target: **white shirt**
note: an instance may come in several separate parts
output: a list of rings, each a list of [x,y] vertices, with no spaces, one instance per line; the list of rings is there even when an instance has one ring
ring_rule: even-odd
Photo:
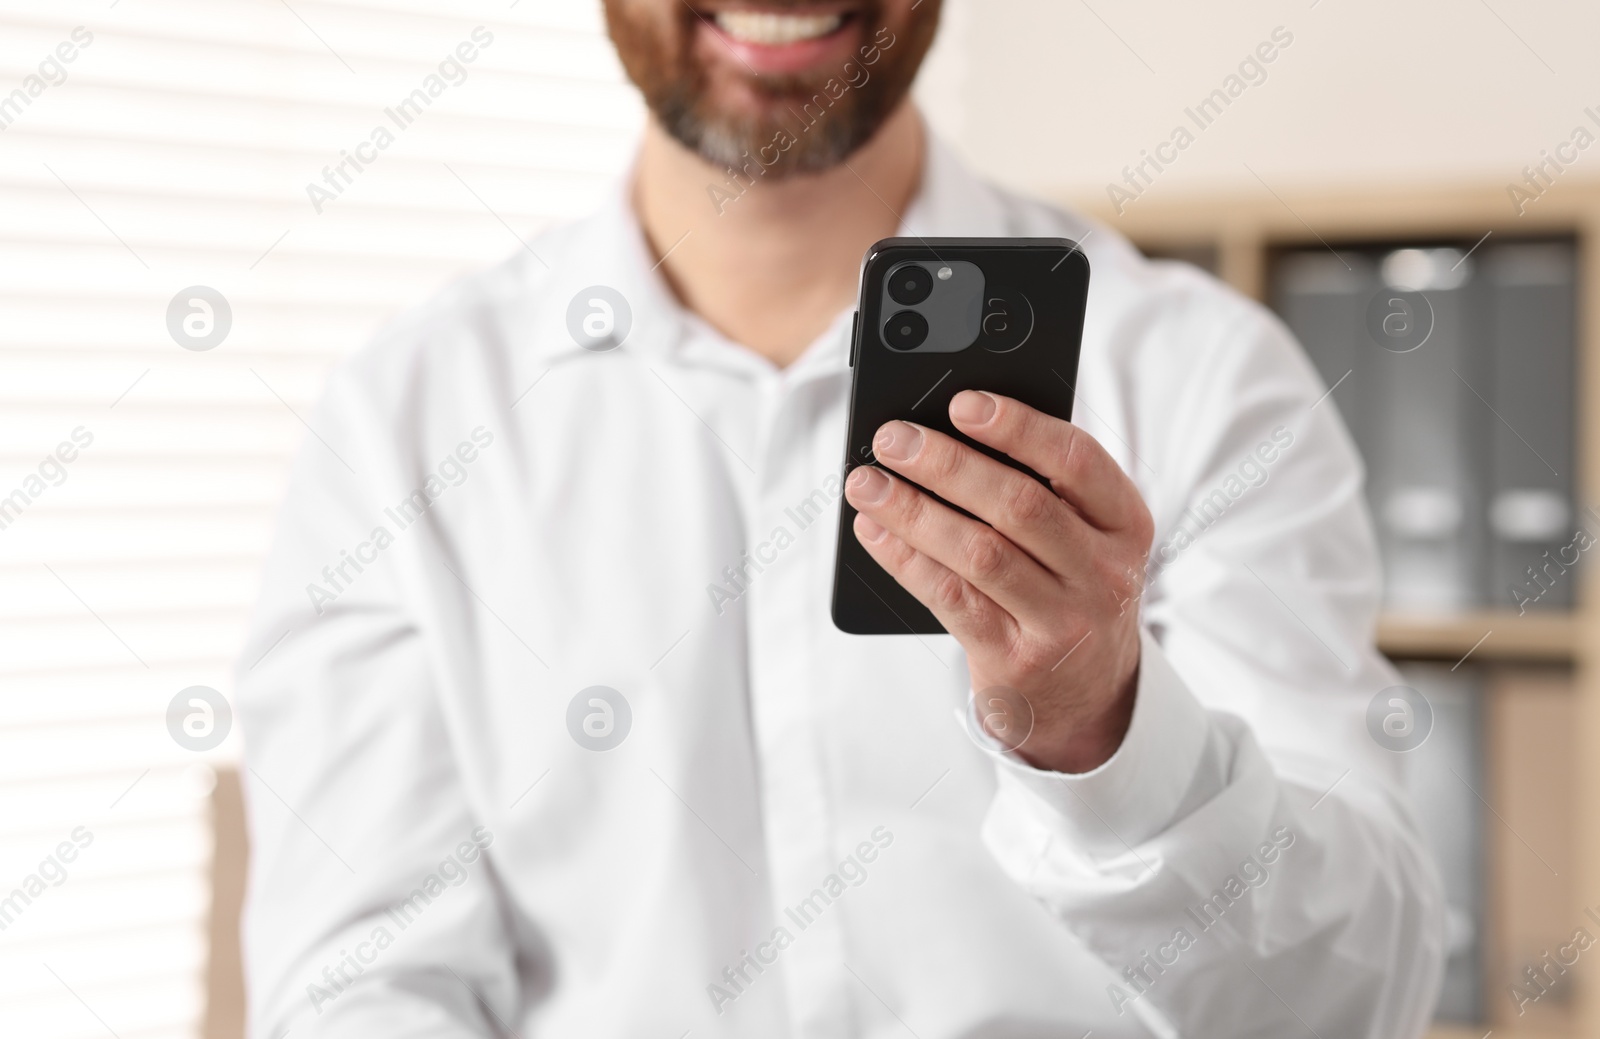
[[[1366,705],[1396,678],[1372,645],[1379,578],[1354,447],[1305,357],[1269,313],[1187,266],[1147,262],[1111,230],[983,185],[936,144],[903,236],[1063,236],[1083,240],[1092,270],[1076,417],[1135,479],[1157,522],[1132,729],[1112,760],[1088,775],[1043,774],[973,738],[964,654],[952,637],[850,637],[833,628],[828,606],[848,398],[848,313],[784,371],[683,312],[663,285],[621,190],[609,206],[404,317],[336,373],[294,473],[246,662],[239,675],[253,852],[246,940],[254,1035],[338,1036],[705,1037],[1245,1036],[1402,1037],[1425,1029],[1440,980],[1445,916],[1438,880],[1398,795],[1397,757],[1368,736]],[[620,349],[582,350],[568,331],[568,304],[595,284],[621,292],[633,322]]]

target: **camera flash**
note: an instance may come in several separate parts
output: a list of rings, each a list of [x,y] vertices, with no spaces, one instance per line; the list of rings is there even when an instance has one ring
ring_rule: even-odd
[[[951,268],[947,266],[943,266],[938,269],[937,276],[940,280],[948,280],[953,276],[953,272]]]

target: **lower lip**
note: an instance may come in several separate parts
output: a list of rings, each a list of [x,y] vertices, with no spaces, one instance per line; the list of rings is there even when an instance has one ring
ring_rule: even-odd
[[[718,49],[730,54],[742,65],[758,74],[793,74],[809,71],[826,63],[842,61],[851,54],[857,33],[856,19],[848,19],[829,35],[773,46],[736,40],[720,29],[712,19],[701,20],[700,31],[714,38]]]

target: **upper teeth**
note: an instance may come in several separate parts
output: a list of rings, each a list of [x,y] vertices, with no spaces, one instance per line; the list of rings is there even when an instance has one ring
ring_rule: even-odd
[[[824,36],[834,31],[841,24],[842,16],[838,14],[805,15],[747,11],[722,11],[714,16],[719,28],[732,38],[744,42],[766,45],[780,45]]]

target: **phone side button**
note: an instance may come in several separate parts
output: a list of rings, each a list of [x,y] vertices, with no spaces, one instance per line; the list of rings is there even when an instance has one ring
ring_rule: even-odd
[[[860,338],[860,314],[858,309],[852,316],[852,329],[849,353],[849,365],[852,369],[856,362],[856,355]]]

